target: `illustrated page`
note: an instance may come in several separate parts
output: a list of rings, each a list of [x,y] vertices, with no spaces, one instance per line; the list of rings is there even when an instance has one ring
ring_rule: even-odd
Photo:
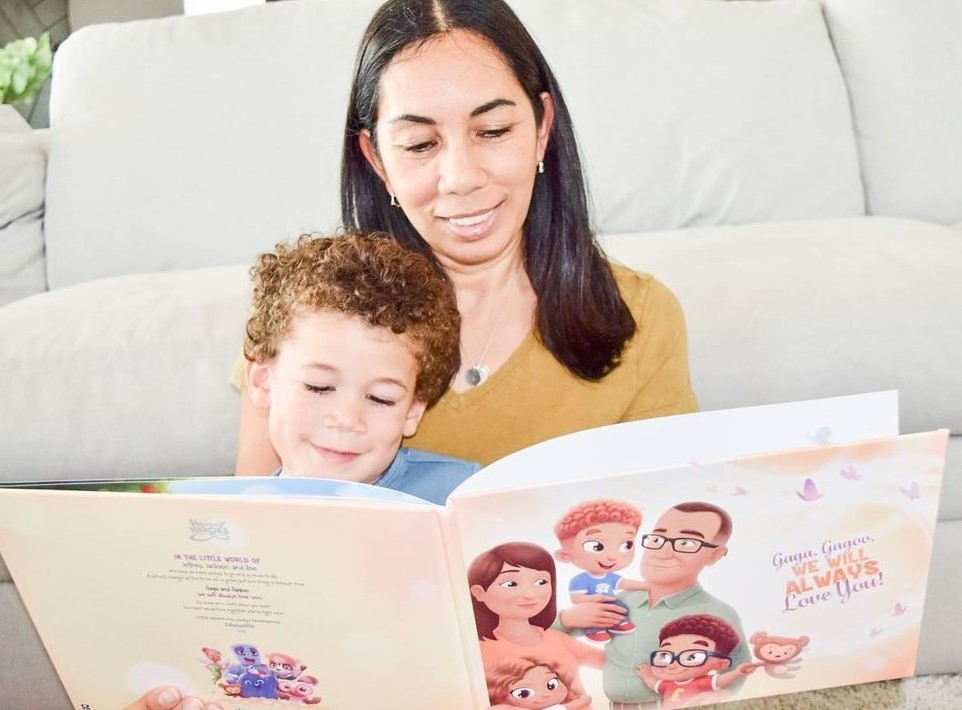
[[[0,549],[76,708],[116,710],[155,684],[172,683],[233,710],[306,704],[332,709],[404,707],[476,707],[448,574],[437,509],[427,506],[370,502],[267,498],[13,490],[0,492]]]
[[[913,674],[948,432],[942,431],[842,445],[822,445],[774,454],[607,476],[602,469],[583,468],[583,480],[457,497],[451,505],[466,565],[465,584],[473,600],[478,648],[485,668],[491,708],[577,707],[608,708],[609,700],[670,708],[908,676]],[[598,599],[610,602],[600,614]]]

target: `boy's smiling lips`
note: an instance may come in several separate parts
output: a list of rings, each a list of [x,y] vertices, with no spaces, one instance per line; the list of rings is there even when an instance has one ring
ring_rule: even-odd
[[[337,463],[348,463],[354,460],[362,454],[355,452],[337,449],[311,444],[313,450],[326,460]]]

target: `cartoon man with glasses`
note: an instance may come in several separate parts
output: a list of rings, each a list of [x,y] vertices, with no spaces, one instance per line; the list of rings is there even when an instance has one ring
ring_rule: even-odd
[[[649,663],[652,651],[659,650],[662,639],[658,638],[664,626],[680,617],[697,614],[708,614],[725,621],[735,632],[739,641],[729,653],[733,669],[751,660],[738,614],[732,607],[705,591],[697,580],[704,567],[715,564],[727,554],[727,544],[732,532],[732,520],[725,510],[708,502],[692,501],[677,504],[660,516],[650,533],[641,536],[641,575],[649,585],[649,590],[624,592],[620,598],[628,607],[627,620],[637,627],[633,634],[614,636],[606,646],[603,679],[604,690],[611,703],[611,710],[638,710],[655,706],[659,696],[639,675],[639,667]],[[734,676],[729,683],[740,680]]]
[[[660,647],[650,654],[650,663],[641,665],[636,673],[653,690],[661,695],[661,708],[668,709],[692,706],[696,696],[725,688],[740,678],[754,672],[758,664],[745,662],[732,669],[731,653],[741,642],[738,632],[725,620],[709,614],[695,614],[681,617],[663,626],[659,634]],[[697,699],[714,702],[718,697]]]

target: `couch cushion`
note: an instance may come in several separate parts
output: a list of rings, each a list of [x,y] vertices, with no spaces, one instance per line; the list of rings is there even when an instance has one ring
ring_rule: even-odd
[[[44,269],[43,214],[46,159],[41,138],[23,121],[3,120],[2,116],[9,107],[0,106],[0,306],[22,297],[45,290],[46,280]]]
[[[851,98],[866,193],[867,209],[873,214],[916,218],[948,224],[962,220],[962,38],[962,2],[955,0],[824,0],[826,15]]]
[[[256,253],[303,232],[331,230],[339,221],[338,180],[343,123],[356,45],[377,1],[321,2],[302,0],[265,5],[232,12],[86,26],[70,36],[56,53],[50,112],[52,135],[48,185],[46,230],[49,280],[52,288],[106,276],[181,268],[248,263]]]
[[[512,1],[554,69],[571,110],[587,168],[600,231],[608,233],[706,225],[863,215],[864,207],[848,99],[817,0],[782,0],[778,2],[719,2],[715,0],[551,0],[524,2]]]
[[[249,262],[254,254],[302,231],[329,230],[339,221],[338,188],[341,135],[356,45],[379,0],[293,0],[228,13],[86,27],[70,36],[57,53],[51,104],[52,142],[46,226],[50,284],[54,288],[105,275]],[[555,67],[572,110],[588,165],[600,228],[610,231],[862,214],[862,200],[847,98],[816,0],[785,0],[775,3],[727,3],[705,0],[511,0]]]
[[[51,291],[14,302],[0,310],[0,359],[3,375],[0,379],[0,420],[1,478],[8,480],[39,480],[227,474],[233,471],[239,401],[226,376],[237,354],[249,302],[250,283],[245,265],[108,278]]]
[[[718,409],[892,389],[899,390],[901,431],[906,433],[945,428],[962,435],[962,330],[958,327],[962,306],[962,251],[959,233],[947,227],[900,219],[868,218],[709,228],[608,236],[603,243],[611,257],[656,275],[677,294],[686,312],[693,384],[701,409]],[[940,519],[962,518],[962,448],[957,442],[951,452],[940,508]]]

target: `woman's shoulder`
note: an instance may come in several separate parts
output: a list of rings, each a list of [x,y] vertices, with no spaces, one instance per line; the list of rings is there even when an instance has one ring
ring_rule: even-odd
[[[622,298],[636,318],[644,311],[669,312],[680,312],[681,308],[676,296],[665,284],[649,273],[635,270],[616,262],[609,262],[616,283]]]

